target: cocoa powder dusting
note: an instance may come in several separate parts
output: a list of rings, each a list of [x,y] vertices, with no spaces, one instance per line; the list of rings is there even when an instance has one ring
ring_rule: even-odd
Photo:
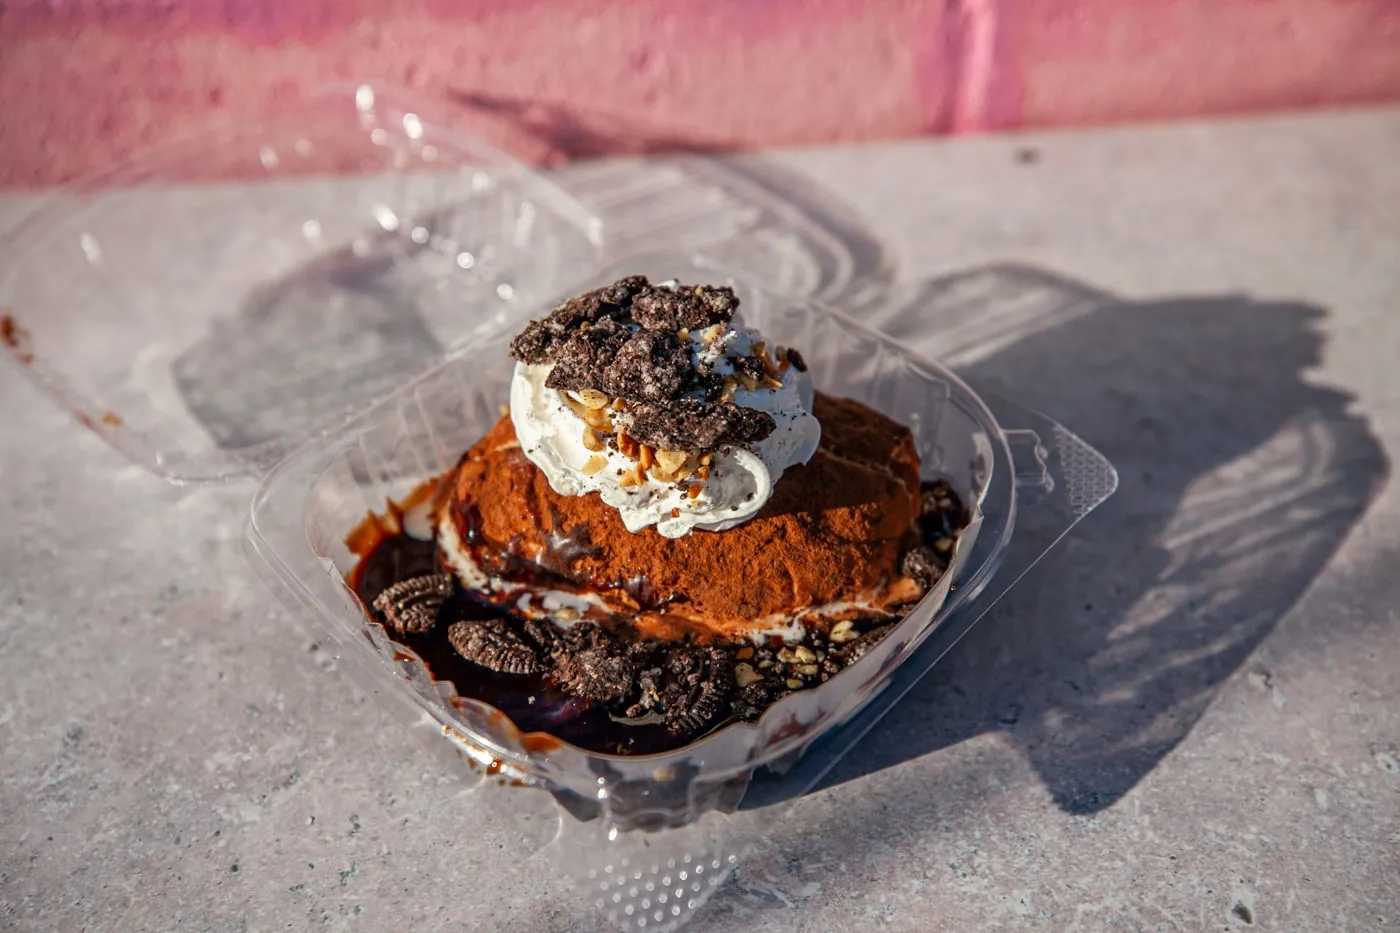
[[[581,587],[600,591],[623,612],[638,605],[634,594],[608,590],[621,576],[618,567],[646,579],[653,604],[643,605],[635,623],[643,632],[660,637],[694,636],[706,640],[745,636],[757,620],[811,606],[889,591],[891,602],[904,592],[890,586],[901,577],[901,559],[919,540],[913,529],[921,511],[918,456],[908,429],[858,403],[817,394],[813,411],[823,424],[823,444],[807,465],[789,469],[762,511],[754,519],[721,533],[697,531],[678,539],[663,538],[650,528],[636,534],[626,530],[619,515],[595,494],[579,497],[559,495],[513,443],[513,425],[505,418],[464,458],[457,475],[453,506],[459,521],[469,513],[485,571],[506,576],[519,565],[501,554],[536,555],[550,552],[550,534],[531,515],[552,515],[551,529],[586,529],[591,548],[571,562],[565,578]]]

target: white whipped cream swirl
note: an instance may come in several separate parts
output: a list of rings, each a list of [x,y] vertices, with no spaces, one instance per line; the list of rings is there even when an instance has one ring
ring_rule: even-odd
[[[617,509],[628,531],[635,533],[653,524],[663,537],[679,538],[696,529],[720,532],[740,524],[757,514],[771,497],[774,487],[786,468],[807,462],[820,444],[820,424],[812,414],[813,390],[810,375],[793,365],[776,374],[779,387],[736,390],[734,404],[770,413],[777,426],[764,440],[747,446],[725,445],[714,451],[707,480],[694,475],[679,485],[647,476],[640,484],[625,486],[619,482],[636,463],[610,446],[594,452],[582,442],[587,425],[560,391],[544,385],[553,364],[536,365],[516,363],[510,393],[510,415],[524,454],[545,474],[555,493],[574,496],[597,492],[606,504]],[[737,314],[718,338],[706,343],[701,335],[691,335],[692,358],[726,376],[734,371],[728,358],[746,356],[763,335],[746,327]],[[583,470],[593,457],[604,457],[607,464],[589,474]],[[690,487],[699,485],[698,495],[692,496]]]

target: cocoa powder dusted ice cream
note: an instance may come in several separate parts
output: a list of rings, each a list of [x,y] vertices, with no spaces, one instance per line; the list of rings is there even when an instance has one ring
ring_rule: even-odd
[[[919,543],[915,525],[921,511],[918,457],[909,430],[858,403],[817,394],[814,412],[823,425],[822,442],[808,464],[789,469],[758,516],[723,532],[697,532],[673,540],[648,529],[629,533],[615,510],[595,495],[561,496],[523,454],[509,419],[504,419],[463,459],[441,521],[452,523],[462,547],[453,565],[469,559],[507,601],[521,607],[522,586],[537,593],[576,592],[592,599],[579,613],[605,621],[628,618],[643,635],[668,638],[692,635],[705,640],[732,640],[792,629],[804,614],[828,618],[881,613],[921,595],[918,584],[901,573],[903,556]]]

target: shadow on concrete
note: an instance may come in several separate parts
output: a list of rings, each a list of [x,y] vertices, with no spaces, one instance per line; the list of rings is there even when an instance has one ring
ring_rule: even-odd
[[[518,153],[523,157],[550,164],[607,156],[688,153],[710,154],[719,151],[717,147],[687,137],[681,129],[667,130],[629,118],[596,111],[587,111],[572,105],[534,99],[495,95],[466,89],[448,91],[447,98],[469,118],[481,113],[535,140],[539,145]]]
[[[1120,491],[1049,556],[943,659],[827,777],[822,786],[832,786],[988,732],[1002,731],[1024,750],[1061,808],[1072,813],[1092,813],[1114,803],[1187,736],[1221,686],[1304,593],[1378,494],[1390,468],[1365,419],[1349,411],[1351,396],[1310,382],[1307,372],[1320,361],[1322,308],[1299,302],[1258,301],[1242,296],[1175,297],[1128,302],[1032,268],[1007,264],[931,282],[910,290],[879,326],[947,360],[978,389],[995,389],[1050,413],[1104,452],[1120,471]]]
[[[1351,396],[1308,380],[1321,352],[1324,309],[1302,302],[1258,301],[1242,296],[1187,296],[1129,302],[1038,269],[1014,264],[988,267],[890,291],[886,305],[871,305],[879,326],[953,365],[976,388],[1027,401],[1062,421],[1109,457],[1119,471],[1120,489],[1029,572],[823,779],[816,792],[932,755],[943,760],[866,794],[844,795],[840,806],[797,811],[773,825],[768,850],[794,879],[841,883],[829,866],[806,866],[800,853],[818,849],[860,865],[910,833],[951,831],[992,806],[985,751],[939,757],[937,752],[986,734],[1002,734],[1023,752],[1061,810],[1086,817],[1119,801],[1190,733],[1222,686],[1307,591],[1385,485],[1390,464],[1365,419],[1350,411]],[[703,910],[698,921],[719,930],[748,927],[755,917],[794,906],[775,886],[735,875]]]

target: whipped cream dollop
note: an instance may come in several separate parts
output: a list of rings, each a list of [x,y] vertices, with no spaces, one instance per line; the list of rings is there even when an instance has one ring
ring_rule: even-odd
[[[704,453],[688,452],[686,466],[674,469],[675,452],[663,452],[663,461],[641,472],[634,451],[625,452],[614,443],[600,444],[586,416],[596,425],[598,398],[545,385],[556,363],[516,362],[510,393],[510,415],[524,454],[544,473],[553,489],[564,496],[598,493],[605,504],[617,509],[627,530],[635,533],[651,525],[664,537],[679,538],[694,530],[723,531],[756,516],[771,497],[775,485],[787,468],[807,462],[820,444],[821,426],[812,413],[813,385],[804,365],[782,365],[774,358],[779,351],[757,331],[746,326],[736,313],[726,322],[681,334],[695,368],[729,380],[728,400],[738,407],[768,413],[775,428],[760,440],[743,443],[722,443]],[[762,380],[741,380],[734,361],[757,353],[774,362]],[[626,431],[627,410],[603,409]],[[698,399],[704,395],[697,390],[688,394]]]

